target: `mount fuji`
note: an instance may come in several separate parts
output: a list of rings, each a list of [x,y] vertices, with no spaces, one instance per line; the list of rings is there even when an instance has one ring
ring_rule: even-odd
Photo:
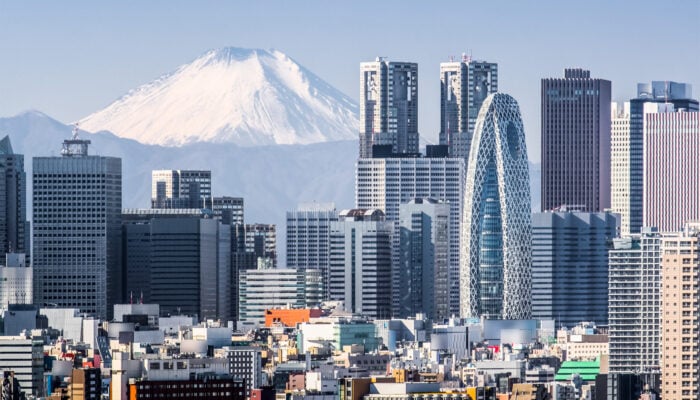
[[[81,129],[91,132],[108,131],[122,138],[133,139],[145,144],[165,146],[180,146],[196,143],[227,143],[242,146],[255,146],[279,144],[307,144],[356,139],[359,127],[358,106],[353,100],[336,89],[280,51],[229,47],[209,51],[190,63],[181,66],[174,71],[131,91],[105,108],[79,120]]]

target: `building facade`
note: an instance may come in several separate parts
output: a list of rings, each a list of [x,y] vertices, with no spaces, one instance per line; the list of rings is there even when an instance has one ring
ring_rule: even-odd
[[[9,136],[5,136],[0,142],[0,251],[7,253],[23,253],[29,256],[30,246],[29,237],[30,233],[29,224],[26,217],[26,191],[27,187],[26,176],[24,169],[24,155],[14,153]]]
[[[700,322],[698,315],[700,300],[700,265],[698,258],[700,251],[700,242],[698,238],[700,231],[700,222],[685,225],[684,230],[674,235],[668,235],[662,239],[661,274],[662,297],[661,302],[661,357],[660,361],[662,398],[685,400],[698,399],[700,386],[700,335],[697,328]]]
[[[564,78],[546,78],[541,80],[541,155],[542,159],[541,192],[542,211],[552,210],[563,205],[571,205],[582,206],[582,211],[597,212],[610,208],[610,146],[611,124],[610,118],[611,96],[611,81],[590,77],[590,71],[577,68],[566,68],[564,72]]]
[[[258,224],[246,224],[244,228],[245,242],[245,251],[249,253],[254,253],[257,260],[258,265],[262,264],[264,268],[275,268],[277,265],[277,254],[276,225],[272,224]]]
[[[689,112],[678,110],[670,103],[645,103],[644,108],[644,175],[643,180],[644,190],[643,207],[644,213],[643,222],[644,226],[656,226],[661,231],[679,231],[687,221],[700,219],[700,158],[700,112]]]
[[[530,251],[531,231],[530,191],[527,152],[523,126],[517,102],[509,95],[497,93],[487,97],[480,111],[472,144],[466,178],[462,224],[460,267],[460,315],[464,317],[484,317],[488,319],[529,319],[531,312],[531,255]]]
[[[20,253],[11,253],[6,255],[5,265],[0,266],[0,310],[8,308],[9,304],[32,304],[33,300],[33,269],[26,261],[25,255]]]
[[[329,300],[342,301],[346,311],[361,314],[373,318],[388,318],[391,313],[392,296],[391,265],[391,242],[394,229],[393,223],[386,221],[384,213],[380,210],[353,209],[340,211],[338,221],[331,223],[330,234]]]
[[[471,57],[464,55],[461,61],[453,61],[440,64],[441,97],[441,123],[439,137],[440,144],[448,146],[450,157],[460,157],[468,160],[471,141],[478,114],[483,102],[488,95],[498,91],[498,68],[496,63],[471,60]]]
[[[459,265],[460,261],[459,244],[465,173],[465,162],[463,158],[413,157],[408,158],[359,159],[356,168],[356,207],[364,209],[381,209],[385,214],[386,220],[394,223],[395,230],[392,241],[392,276],[397,279],[400,275],[396,270],[400,268],[399,249],[399,217],[400,205],[416,198],[432,198],[450,205],[449,235],[449,260],[450,314],[459,314]],[[392,308],[398,310],[399,294],[394,292]],[[392,278],[392,286],[398,289],[398,282]]]
[[[555,320],[558,326],[572,328],[581,322],[588,321],[601,325],[608,325],[608,251],[613,239],[618,236],[618,217],[610,212],[594,213],[570,211],[563,208],[555,212],[534,213],[532,217],[532,317],[536,319],[548,319]]]
[[[324,299],[327,295],[329,262],[329,235],[331,222],[338,221],[338,214],[334,204],[308,203],[300,204],[296,211],[288,211],[286,215],[287,267],[301,269],[319,269],[324,279]]]
[[[373,146],[378,145],[391,146],[391,153],[398,154],[417,154],[419,150],[418,115],[418,67],[417,63],[399,62],[390,62],[378,57],[376,61],[360,63],[360,158],[371,158],[373,154]]]
[[[613,247],[609,252],[609,294],[608,301],[609,349],[609,374],[639,373],[658,374],[660,365],[661,309],[661,236],[655,228],[643,228],[641,233],[613,240]]]
[[[152,185],[151,208],[212,208],[211,171],[203,170],[154,170],[152,173]]]
[[[121,221],[122,175],[120,158],[87,155],[90,141],[77,139],[77,130],[73,138],[63,142],[62,157],[34,157],[33,162],[33,232],[34,304],[41,306],[54,306],[79,309],[83,312],[105,319],[112,308],[112,304],[120,303],[123,289],[121,265]]]
[[[269,268],[265,269],[254,269],[240,271],[239,289],[239,296],[238,329],[253,329],[265,326],[265,316],[266,310],[280,307],[299,308],[318,307],[322,300],[321,293],[322,278],[319,271],[311,269],[305,270],[286,268]]]
[[[240,197],[221,196],[223,197],[213,197],[213,210],[214,217],[222,221],[223,224],[230,225],[240,225],[244,224],[244,199]]]
[[[689,84],[666,81],[654,81],[649,84],[637,84],[637,97],[628,102],[612,104],[611,159],[611,203],[613,211],[621,215],[621,234],[639,233],[643,223],[643,209],[644,139],[644,103],[672,103],[675,109],[683,109],[690,112],[698,112],[698,100],[692,99],[692,90]]]
[[[33,395],[39,397],[44,395],[44,367],[43,340],[21,336],[0,336],[0,373],[4,374],[9,373],[14,373],[14,377],[19,381],[20,387],[27,395]]]
[[[415,317],[417,313],[425,314],[427,318],[439,321],[450,317],[449,302],[449,227],[450,205],[429,198],[425,199],[418,198],[400,205],[400,259],[399,278],[400,310],[394,314],[402,318]]]

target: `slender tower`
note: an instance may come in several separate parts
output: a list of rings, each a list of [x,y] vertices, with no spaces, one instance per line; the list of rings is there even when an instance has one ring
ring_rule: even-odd
[[[462,224],[462,238],[460,260],[460,314],[464,317],[484,317],[490,319],[528,319],[531,314],[531,214],[528,163],[524,131],[518,104],[512,97],[506,94],[497,93],[489,96],[484,102],[478,116],[467,169]]]

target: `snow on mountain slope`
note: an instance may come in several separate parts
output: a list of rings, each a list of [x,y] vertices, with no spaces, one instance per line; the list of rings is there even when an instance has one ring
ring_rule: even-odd
[[[359,108],[355,102],[283,53],[276,50],[245,49],[229,47],[210,51],[188,64],[182,66],[173,72],[132,90],[112,104],[80,121],[81,128],[91,132],[106,130],[124,138],[134,139],[142,143],[173,146],[199,142],[222,143],[234,143],[240,146],[253,146],[275,144],[306,144],[331,141],[357,139]]]

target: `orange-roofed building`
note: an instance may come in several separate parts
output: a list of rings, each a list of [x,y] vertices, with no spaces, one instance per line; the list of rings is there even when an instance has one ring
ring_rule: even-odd
[[[309,322],[310,318],[317,318],[322,316],[322,310],[318,309],[269,309],[265,311],[265,326],[268,327],[278,324],[288,327],[295,327],[300,323]]]

